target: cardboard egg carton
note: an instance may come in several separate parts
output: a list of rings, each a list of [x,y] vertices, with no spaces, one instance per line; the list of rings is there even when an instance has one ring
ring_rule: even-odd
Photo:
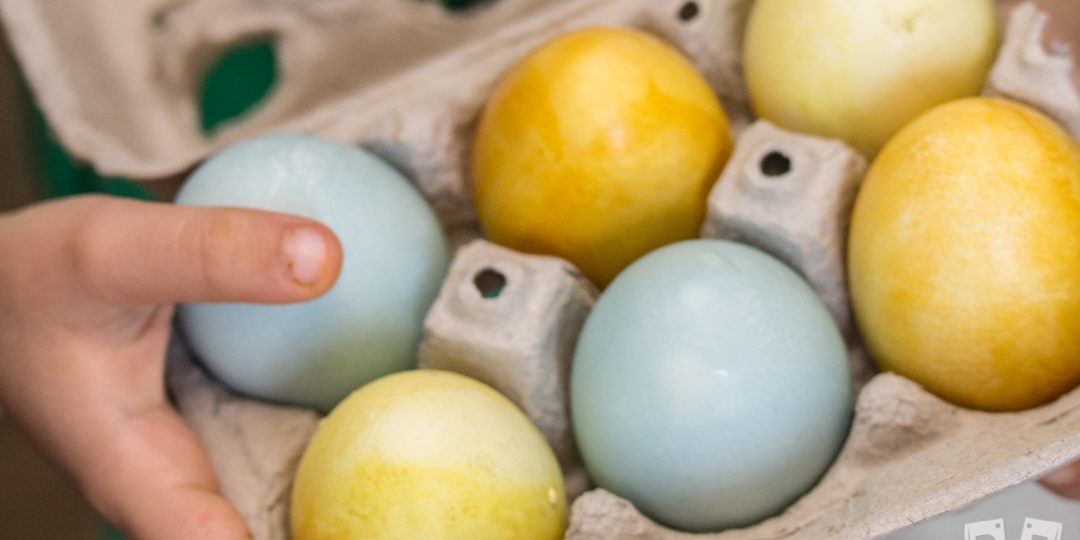
[[[362,145],[380,155],[414,179],[448,225],[467,224],[474,220],[464,166],[473,121],[500,75],[537,45],[569,29],[598,25],[623,25],[647,29],[674,43],[690,55],[719,93],[735,121],[748,116],[737,56],[748,0],[673,1],[627,0],[501,0],[466,14],[450,13],[431,0],[95,0],[89,3],[60,0],[3,0],[0,10],[19,61],[58,138],[72,154],[93,164],[101,173],[139,179],[154,179],[180,174],[230,143],[270,132],[304,132]],[[196,90],[206,69],[228,47],[255,39],[272,39],[276,45],[280,82],[257,112],[209,137],[200,131]],[[693,17],[684,10],[695,5]]]
[[[572,503],[568,540],[656,539],[869,539],[951,510],[1044,473],[1080,455],[1080,389],[1045,407],[1018,413],[992,414],[960,409],[935,398],[910,381],[892,374],[877,374],[860,348],[847,301],[843,252],[848,213],[867,163],[842,143],[788,133],[762,122],[751,125],[739,59],[749,0],[507,0],[452,15],[431,2],[399,0],[0,0],[0,14],[28,79],[54,130],[70,151],[105,173],[150,180],[177,176],[229,143],[269,132],[303,131],[366,147],[403,170],[429,199],[456,242],[467,243],[476,229],[466,165],[474,123],[497,78],[538,44],[568,30],[595,25],[633,26],[655,34],[684,51],[721,97],[738,138],[734,155],[710,197],[704,236],[732,238],[765,249],[801,272],[821,296],[847,337],[858,394],[853,428],[841,455],[816,488],[780,515],[748,528],[702,536],[672,531],[639,514],[629,502],[602,490],[587,491]],[[535,421],[559,455],[571,495],[588,488],[570,435],[566,386],[574,341],[597,293],[563,260],[522,254],[478,240],[461,249],[426,322],[421,364],[464,372],[503,390]],[[288,496],[296,464],[319,419],[315,412],[257,402],[234,394],[207,377],[178,338],[170,348],[167,379],[180,411],[206,444],[226,496],[237,506],[258,539],[287,539]],[[1080,102],[1070,82],[1071,60],[1041,44],[1046,15],[1029,3],[1016,10],[986,92],[1024,101],[1045,111],[1080,136]],[[195,91],[204,70],[230,45],[268,36],[275,40],[281,75],[279,84],[259,110],[208,137],[200,132]]]

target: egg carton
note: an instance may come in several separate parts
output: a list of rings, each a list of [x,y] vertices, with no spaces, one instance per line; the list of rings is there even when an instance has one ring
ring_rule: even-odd
[[[0,13],[24,71],[56,134],[71,152],[104,173],[149,180],[177,177],[227,144],[271,132],[308,132],[368,148],[405,172],[430,201],[460,248],[427,320],[419,357],[422,365],[463,371],[502,390],[529,414],[558,453],[571,495],[588,488],[569,431],[566,384],[573,343],[597,293],[565,261],[513,252],[473,238],[477,229],[466,172],[471,137],[478,114],[500,75],[536,46],[567,30],[596,25],[630,26],[654,33],[683,51],[718,92],[738,137],[733,156],[711,195],[703,236],[733,238],[765,249],[801,272],[821,296],[847,338],[858,395],[852,431],[838,459],[815,488],[780,515],[750,527],[716,534],[690,535],[670,530],[639,514],[629,502],[602,490],[587,491],[573,501],[566,539],[868,539],[957,508],[1062,465],[1080,454],[1080,389],[1044,407],[1023,412],[991,414],[957,408],[930,395],[913,382],[893,374],[877,374],[859,346],[846,294],[843,252],[848,213],[867,163],[842,143],[789,133],[751,119],[741,75],[740,48],[750,0],[504,0],[452,15],[431,2],[397,0],[1,0]],[[166,378],[179,409],[207,447],[226,496],[236,505],[258,539],[287,539],[288,496],[297,461],[319,420],[313,411],[258,402],[230,392],[205,375],[179,337],[171,344]],[[1080,137],[1080,100],[1070,83],[1071,59],[1041,43],[1047,15],[1028,2],[1014,11],[986,92],[1027,102],[1058,119]],[[235,44],[268,37],[276,44],[281,80],[260,109],[208,137],[199,129],[196,87],[211,61]]]
[[[619,0],[501,0],[465,15],[446,12],[437,2],[413,0],[101,0],[90,2],[55,0],[3,0],[0,9],[20,63],[59,140],[75,157],[91,162],[100,173],[138,179],[156,179],[180,174],[229,144],[271,131],[312,133],[369,148],[413,178],[448,226],[455,227],[476,221],[463,165],[474,120],[499,76],[533,48],[565,30],[596,25],[624,25],[644,28],[672,42],[689,54],[717,89],[735,120],[749,118],[738,65],[739,35],[748,0],[679,1]],[[280,82],[256,112],[208,137],[201,131],[197,90],[205,70],[229,47],[258,39],[275,42]]]

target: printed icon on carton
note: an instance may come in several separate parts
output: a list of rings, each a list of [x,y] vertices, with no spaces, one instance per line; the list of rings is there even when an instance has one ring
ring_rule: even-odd
[[[1062,540],[1063,527],[1061,523],[1031,518],[1025,518],[1025,522],[1020,540]],[[964,540],[1006,540],[1004,524],[1004,518],[965,524],[964,533]]]
[[[994,540],[1006,540],[1004,529],[1004,519],[991,520],[966,524],[964,531],[964,540],[988,540],[988,538]]]
[[[1061,523],[1054,522],[1030,518],[1025,518],[1025,523],[1022,534],[1021,540],[1062,540],[1062,531],[1063,527]]]

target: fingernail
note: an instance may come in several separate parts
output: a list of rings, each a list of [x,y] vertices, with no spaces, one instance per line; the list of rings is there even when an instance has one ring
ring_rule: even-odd
[[[286,235],[283,246],[289,274],[294,281],[303,286],[311,286],[317,283],[322,274],[327,255],[327,245],[324,235],[316,228],[309,226],[300,226],[289,231]]]

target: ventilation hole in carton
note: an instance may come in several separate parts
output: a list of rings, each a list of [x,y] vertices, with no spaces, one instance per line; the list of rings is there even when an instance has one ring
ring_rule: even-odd
[[[199,97],[201,128],[205,134],[212,134],[225,125],[247,116],[261,105],[277,84],[278,74],[276,47],[275,41],[268,36],[239,44],[225,51],[206,72],[199,88]]]
[[[484,299],[496,299],[502,294],[507,284],[506,278],[502,273],[490,268],[486,268],[477,274],[474,278],[473,283]]]
[[[760,170],[765,176],[773,178],[784,176],[791,171],[791,161],[789,157],[778,151],[772,151],[762,158],[760,165]]]
[[[167,25],[167,21],[169,13],[168,11],[163,11],[156,14],[152,17],[151,23],[152,27],[156,30],[160,30],[164,29]]]
[[[460,12],[493,4],[495,0],[441,0],[442,5],[449,11],[454,12]]]
[[[700,7],[696,1],[688,1],[682,5],[678,12],[678,18],[684,22],[690,22],[697,18],[700,13]]]
[[[183,9],[190,0],[164,0],[158,3],[158,10],[151,15],[151,24],[154,30],[159,31],[163,31],[168,27],[170,18],[174,13]]]

